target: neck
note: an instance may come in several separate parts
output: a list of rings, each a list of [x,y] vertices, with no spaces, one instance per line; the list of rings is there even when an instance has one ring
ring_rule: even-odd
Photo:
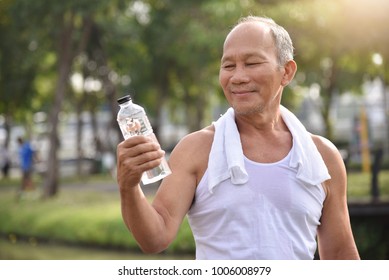
[[[247,131],[255,130],[262,132],[269,132],[273,131],[288,130],[281,116],[280,109],[280,104],[274,108],[270,108],[249,113],[250,114],[242,114],[235,112],[235,119],[238,128],[241,133]]]

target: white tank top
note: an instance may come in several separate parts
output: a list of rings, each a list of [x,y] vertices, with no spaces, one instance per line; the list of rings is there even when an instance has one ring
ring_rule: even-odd
[[[279,259],[283,260],[298,259],[313,259],[317,247],[316,238],[317,228],[320,222],[325,193],[321,185],[317,186],[304,183],[296,178],[296,171],[288,166],[291,152],[282,160],[275,163],[265,164],[254,162],[245,157],[245,167],[250,179],[245,185],[234,185],[228,180],[222,182],[214,188],[212,194],[208,189],[208,172],[206,171],[196,190],[194,202],[188,213],[188,218],[196,244],[196,259]]]

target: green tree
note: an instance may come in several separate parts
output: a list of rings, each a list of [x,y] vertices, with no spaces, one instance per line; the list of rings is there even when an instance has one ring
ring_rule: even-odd
[[[89,42],[93,21],[95,14],[107,12],[105,11],[114,4],[103,1],[96,1],[92,2],[88,1],[32,1],[14,0],[14,10],[18,12],[20,21],[24,24],[25,31],[36,36],[36,41],[46,47],[45,51],[55,53],[55,66],[56,78],[49,118],[49,137],[50,147],[47,165],[48,167],[44,185],[44,197],[50,197],[56,194],[58,190],[59,168],[57,152],[59,148],[58,130],[59,116],[65,97],[67,91],[69,78],[74,60],[79,54],[85,51]]]
[[[297,78],[298,82],[309,86],[314,83],[319,84],[321,89],[321,97],[323,101],[322,113],[326,126],[325,136],[333,140],[333,125],[330,118],[330,111],[334,95],[349,91],[360,92],[364,77],[370,72],[371,64],[371,54],[381,49],[387,33],[384,26],[388,20],[385,14],[388,4],[381,0],[359,0],[355,1],[335,0],[327,0],[309,1],[302,0],[293,2],[283,1],[277,6],[269,10],[269,15],[275,18],[289,30],[295,43],[296,53],[295,59],[298,63],[300,74]]]
[[[222,97],[218,81],[218,70],[224,37],[241,14],[249,14],[250,9],[256,5],[254,1],[248,1],[244,2],[235,0],[223,1],[142,1],[146,11],[146,19],[139,16],[135,18],[140,25],[134,38],[139,41],[138,48],[139,53],[138,57],[133,57],[133,66],[129,75],[132,79],[135,99],[145,105],[155,119],[154,127],[159,128],[161,117],[161,110],[166,104],[170,109],[172,118],[188,125],[190,131],[196,130],[202,127],[206,119],[208,124],[212,118],[210,105],[215,98],[209,96]]]
[[[36,67],[36,62],[42,54],[37,49],[37,43],[34,39],[34,35],[28,32],[19,21],[17,10],[14,6],[15,1],[11,0],[5,0],[0,2],[0,97],[0,111],[5,120],[5,126],[7,133],[5,144],[8,148],[10,131],[11,126],[14,121],[21,121],[27,124],[25,126],[27,129],[31,123],[31,105],[33,98],[37,95],[33,85],[35,77],[40,68]]]

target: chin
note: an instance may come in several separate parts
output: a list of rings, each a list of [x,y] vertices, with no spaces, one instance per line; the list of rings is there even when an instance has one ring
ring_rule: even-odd
[[[252,106],[254,105],[246,106],[238,106],[234,105],[236,106],[232,106],[236,114],[243,115],[249,115],[253,114],[262,113],[263,111],[263,106]]]

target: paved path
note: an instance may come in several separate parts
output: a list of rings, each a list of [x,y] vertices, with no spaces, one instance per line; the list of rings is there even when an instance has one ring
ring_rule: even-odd
[[[60,188],[67,189],[91,190],[101,191],[114,192],[118,192],[118,185],[116,181],[113,177],[112,181],[108,180],[97,181],[93,179],[94,180],[90,180],[86,179],[83,183],[82,181],[77,182],[65,183],[61,184]],[[142,190],[144,191],[145,195],[154,195],[157,190],[159,186],[159,183],[153,183],[153,184],[142,186]]]

